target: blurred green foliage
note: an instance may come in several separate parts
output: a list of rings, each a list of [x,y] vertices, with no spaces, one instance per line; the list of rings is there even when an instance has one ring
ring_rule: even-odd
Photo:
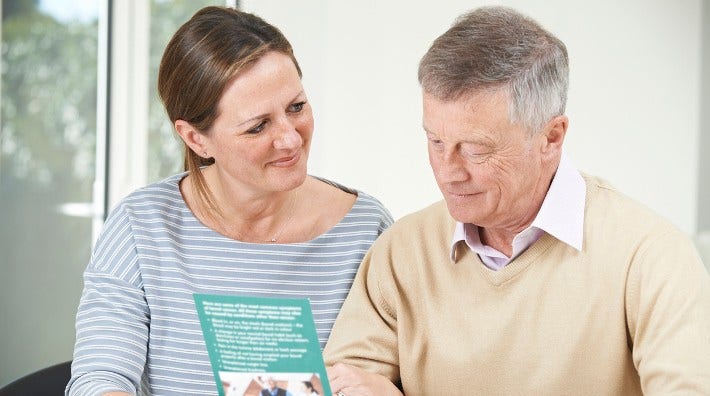
[[[150,31],[151,40],[150,45],[150,95],[148,165],[148,180],[155,181],[183,170],[183,151],[182,144],[165,112],[157,92],[157,77],[159,66],[163,51],[175,31],[199,9],[208,5],[223,5],[224,1],[192,0],[152,0],[151,5],[151,13],[152,17]]]
[[[0,385],[22,374],[58,361],[70,359],[73,346],[74,317],[82,286],[81,273],[89,259],[92,235],[90,218],[68,216],[61,211],[60,205],[69,202],[90,202],[95,171],[97,50],[97,20],[64,22],[39,10],[37,1],[3,0],[2,5],[2,27],[0,105],[0,242],[0,318],[0,351]]]

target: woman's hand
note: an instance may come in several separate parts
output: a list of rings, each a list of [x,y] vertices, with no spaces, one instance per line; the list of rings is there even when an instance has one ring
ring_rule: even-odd
[[[402,392],[387,378],[381,375],[368,372],[357,367],[337,362],[334,366],[326,368],[331,388],[335,395],[354,396],[403,396]]]

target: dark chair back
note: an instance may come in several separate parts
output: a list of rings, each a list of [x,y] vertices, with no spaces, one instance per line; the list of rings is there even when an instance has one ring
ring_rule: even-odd
[[[71,361],[67,361],[37,371],[20,378],[12,382],[0,389],[0,396],[63,396],[65,388],[71,376]]]

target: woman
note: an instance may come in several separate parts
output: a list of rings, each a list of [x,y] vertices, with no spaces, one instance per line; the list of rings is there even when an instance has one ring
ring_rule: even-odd
[[[392,222],[390,214],[377,200],[365,194],[307,174],[307,162],[313,129],[312,111],[300,81],[301,72],[290,45],[278,29],[253,15],[228,8],[208,7],[199,11],[175,33],[164,53],[159,72],[158,89],[168,114],[185,146],[187,171],[133,192],[110,213],[84,276],[85,285],[77,317],[77,334],[71,380],[67,388],[67,395],[160,394],[183,395],[216,394],[216,387],[193,302],[193,293],[200,293],[309,298],[322,348],[363,255],[373,241]]]

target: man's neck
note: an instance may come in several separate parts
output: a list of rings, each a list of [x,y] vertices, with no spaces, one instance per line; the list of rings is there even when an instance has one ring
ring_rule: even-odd
[[[480,241],[484,245],[489,246],[504,254],[508,257],[511,257],[513,250],[513,240],[517,234],[517,232],[511,232],[504,230],[497,229],[496,231],[489,228],[485,228],[479,227],[478,229]]]

